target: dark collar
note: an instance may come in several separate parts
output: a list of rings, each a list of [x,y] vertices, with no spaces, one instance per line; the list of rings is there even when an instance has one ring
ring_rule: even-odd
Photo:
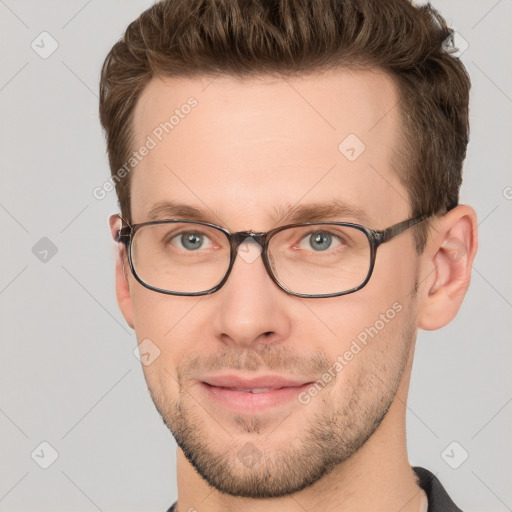
[[[451,499],[442,485],[435,475],[426,469],[419,467],[412,467],[418,478],[418,484],[425,492],[428,498],[428,512],[462,512]]]
[[[428,512],[462,512],[453,502],[436,476],[426,469],[419,467],[413,467],[413,469],[418,478],[418,484],[426,493],[428,500]],[[168,512],[175,512],[176,501],[167,511]]]

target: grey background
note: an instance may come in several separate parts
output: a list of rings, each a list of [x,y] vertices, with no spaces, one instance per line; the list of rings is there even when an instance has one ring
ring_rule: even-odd
[[[0,71],[0,200],[1,250],[0,280],[1,344],[0,369],[0,511],[122,511],[163,511],[176,499],[175,443],[150,401],[138,359],[134,358],[135,336],[125,324],[114,300],[113,249],[106,218],[117,210],[114,192],[101,201],[94,198],[91,191],[108,179],[109,171],[97,113],[99,69],[106,54],[130,22],[152,2],[144,0],[34,1],[0,0],[0,46],[3,55]],[[511,148],[512,73],[510,65],[512,0],[440,0],[434,3],[469,45],[462,56],[473,81],[471,112],[472,130],[461,200],[472,205],[479,215],[480,245],[469,293],[456,320],[444,330],[419,334],[408,412],[408,441],[411,464],[424,466],[436,473],[459,506],[467,512],[512,510],[511,468],[512,464],[511,418],[512,414],[511,342],[512,279],[510,270],[512,189]],[[45,60],[30,47],[33,40],[42,47],[40,33],[47,30],[60,46]],[[51,462],[51,449],[39,444],[46,440],[59,456],[47,470],[37,465]],[[52,42],[45,38],[44,47],[48,51]]]

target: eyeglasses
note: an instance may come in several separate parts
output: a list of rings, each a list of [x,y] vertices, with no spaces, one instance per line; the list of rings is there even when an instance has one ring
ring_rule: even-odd
[[[352,223],[338,222],[317,222],[285,225],[264,233],[246,231],[231,233],[228,229],[211,223],[180,219],[162,220],[129,225],[119,216],[122,224],[115,237],[116,241],[125,245],[131,270],[136,280],[147,288],[160,293],[185,296],[194,296],[211,294],[217,291],[226,283],[238,253],[247,263],[248,245],[241,249],[243,244],[259,244],[252,247],[260,252],[268,275],[282,290],[293,296],[309,298],[334,297],[356,292],[367,284],[373,272],[377,248],[409,228],[427,219],[429,214],[406,220],[380,231]]]

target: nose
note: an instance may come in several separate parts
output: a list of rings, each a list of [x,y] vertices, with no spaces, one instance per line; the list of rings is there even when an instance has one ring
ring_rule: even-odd
[[[249,235],[239,246],[237,256],[230,274],[225,284],[215,295],[218,302],[214,322],[215,335],[226,344],[235,345],[247,348],[256,344],[274,342],[287,338],[291,328],[291,323],[287,308],[293,298],[280,289],[272,280],[266,270],[261,255],[261,246]]]

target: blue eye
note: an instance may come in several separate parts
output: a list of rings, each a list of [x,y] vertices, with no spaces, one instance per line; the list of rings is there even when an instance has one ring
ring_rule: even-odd
[[[315,251],[320,252],[325,251],[334,247],[340,244],[339,237],[330,233],[326,231],[317,231],[307,234],[301,241],[299,246],[303,249],[312,249]],[[307,244],[306,246],[303,244]]]
[[[187,248],[185,249],[195,250],[200,248],[203,242],[203,236],[195,233],[190,233],[186,234],[181,234],[180,241],[183,247]]]
[[[208,237],[201,233],[192,231],[188,231],[177,235],[171,239],[171,244],[176,246],[181,249],[184,249],[188,251],[195,251],[195,250],[208,248],[211,244],[211,243]]]
[[[331,246],[332,241],[332,237],[329,233],[321,232],[320,232],[309,235],[309,244],[312,249],[317,251],[321,251],[327,249]]]

